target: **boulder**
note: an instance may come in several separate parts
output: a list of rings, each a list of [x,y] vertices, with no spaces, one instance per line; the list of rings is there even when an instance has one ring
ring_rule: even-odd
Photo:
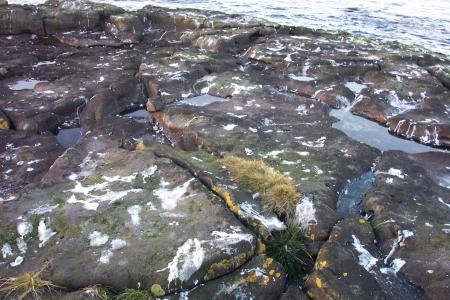
[[[130,14],[122,14],[118,15],[114,15],[110,16],[109,20],[105,24],[105,31],[118,39],[124,43],[136,43],[141,39],[144,32],[144,25],[138,16]]]

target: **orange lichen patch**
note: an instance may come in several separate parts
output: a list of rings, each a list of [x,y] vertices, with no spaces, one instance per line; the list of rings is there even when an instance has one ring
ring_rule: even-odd
[[[244,264],[248,257],[249,257],[253,254],[250,252],[248,253],[241,253],[229,259],[224,259],[219,262],[215,263],[212,264],[208,269],[206,274],[205,274],[203,279],[206,281],[210,280],[226,273],[227,273],[232,270],[235,269],[241,265]]]
[[[135,147],[135,150],[144,150],[145,148],[144,141],[142,140],[138,142]]]
[[[230,211],[236,214],[238,213],[240,209],[239,205],[234,203],[229,192],[216,185],[213,185],[212,188],[213,191],[217,194],[223,199],[225,200],[226,204]]]
[[[257,244],[257,252],[260,256],[261,255],[266,253],[266,245],[260,240],[262,239],[258,239]]]
[[[328,264],[327,261],[323,260],[322,261],[318,261],[317,266],[318,269],[322,269],[326,267],[327,267]]]
[[[266,269],[273,263],[273,259],[271,258],[267,258],[264,263],[262,267],[265,269]]]

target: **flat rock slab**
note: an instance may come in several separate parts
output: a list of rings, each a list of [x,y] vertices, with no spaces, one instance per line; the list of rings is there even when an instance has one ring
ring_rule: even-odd
[[[97,166],[87,173],[71,173],[67,182],[47,187],[32,189],[19,200],[7,203],[4,208],[5,219],[1,226],[3,249],[7,249],[1,268],[1,276],[8,276],[27,271],[35,271],[47,263],[46,275],[56,284],[73,289],[99,284],[117,289],[132,288],[149,288],[156,283],[166,292],[178,291],[182,288],[189,288],[227,273],[237,268],[253,255],[256,240],[252,233],[242,226],[225,207],[220,199],[208,190],[188,173],[167,160],[159,159],[148,153],[112,149],[104,152],[90,152],[80,162],[85,172],[89,165]]]
[[[380,248],[384,256],[384,261],[389,267],[383,271],[387,272],[396,273],[406,278],[415,285],[424,289],[427,297],[434,299],[445,299],[449,286],[450,267],[446,262],[450,252],[449,233],[450,204],[448,196],[449,189],[438,180],[447,174],[439,172],[440,168],[430,168],[438,171],[430,176],[423,166],[434,165],[437,161],[444,165],[448,166],[450,162],[450,155],[435,153],[407,155],[402,152],[385,152],[375,170],[375,185],[368,193],[365,198],[364,207],[367,212],[374,213],[372,223],[380,244]]]
[[[270,258],[262,256],[257,256],[239,269],[232,273],[217,279],[211,281],[205,284],[188,291],[166,297],[164,299],[176,300],[177,299],[218,299],[262,299],[266,300],[273,299],[279,299],[285,284],[285,273],[281,266]]]

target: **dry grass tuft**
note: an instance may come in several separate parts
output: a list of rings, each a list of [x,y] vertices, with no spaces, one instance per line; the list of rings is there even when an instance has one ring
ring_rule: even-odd
[[[101,285],[97,284],[95,285],[89,286],[83,289],[83,291],[90,294],[92,293],[94,294],[96,298],[106,300],[110,299],[108,290],[104,287]]]
[[[13,294],[17,296],[19,300],[25,299],[26,297],[31,296],[35,299],[40,300],[40,294],[43,290],[47,290],[51,292],[59,286],[54,285],[51,281],[43,280],[40,276],[43,270],[33,273],[25,273],[16,277],[12,277],[0,279],[0,292],[5,294],[4,298],[7,299]]]
[[[238,184],[254,193],[259,193],[262,205],[265,210],[274,212],[279,215],[292,216],[295,212],[295,208],[301,195],[296,189],[293,181],[271,167],[261,160],[247,160],[232,156],[227,156],[221,160],[232,177]]]

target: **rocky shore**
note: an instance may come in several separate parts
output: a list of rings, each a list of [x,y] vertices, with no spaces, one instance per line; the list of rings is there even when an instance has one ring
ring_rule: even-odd
[[[130,13],[112,5],[81,1],[49,0],[46,5],[30,6],[10,5],[0,0],[0,260],[1,296],[19,300],[21,293],[8,293],[8,280],[26,274],[37,274],[57,287],[39,290],[42,299],[360,299],[447,299],[450,292],[450,61],[447,57],[394,43],[385,43],[356,36],[279,25],[243,16],[196,10],[174,10],[151,6]],[[266,210],[260,195],[235,179],[224,165],[224,156],[262,161],[295,185],[298,197],[292,214]],[[305,235],[305,245],[315,264],[298,278],[292,278],[285,267],[265,252],[266,244],[289,226],[300,228]],[[339,120],[330,114],[337,110],[362,117],[384,127],[377,130],[406,144],[399,149],[382,151],[333,127]],[[411,141],[421,149],[412,151]]]

